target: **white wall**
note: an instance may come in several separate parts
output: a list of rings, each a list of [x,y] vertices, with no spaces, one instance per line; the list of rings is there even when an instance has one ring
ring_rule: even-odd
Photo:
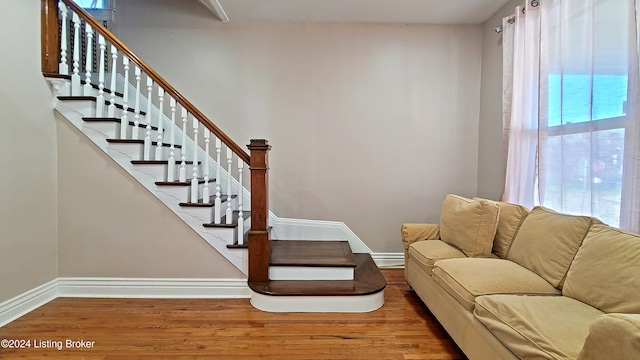
[[[481,87],[478,158],[478,196],[499,200],[504,188],[505,164],[502,136],[502,35],[495,33],[494,28],[502,24],[502,18],[513,14],[516,6],[524,4],[523,0],[512,0],[495,14],[492,18],[485,22],[483,30],[482,69],[482,83]]]
[[[0,177],[0,303],[56,278],[57,274],[56,161],[56,142],[55,123],[51,108],[50,92],[40,71],[40,2],[35,0],[25,1],[4,1],[0,17],[0,69],[2,76],[0,83],[0,164],[2,171]]]
[[[174,0],[119,1],[114,31],[130,47],[242,146],[252,138],[266,138],[274,146],[271,155],[271,209],[280,217],[344,221],[375,252],[401,252],[399,229],[403,222],[438,221],[442,199],[447,192],[473,196],[477,193],[482,26],[405,25],[401,24],[265,23],[219,22],[199,3]]]

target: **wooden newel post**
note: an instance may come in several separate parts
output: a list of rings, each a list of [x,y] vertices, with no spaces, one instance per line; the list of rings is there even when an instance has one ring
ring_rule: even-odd
[[[249,281],[269,281],[270,244],[270,232],[268,226],[269,205],[268,174],[269,167],[268,162],[268,153],[271,147],[265,139],[251,139],[248,147],[250,154],[251,192],[251,229],[249,233],[248,249],[249,253]]]
[[[41,62],[42,66],[42,72],[46,74],[58,74],[59,53],[58,42],[59,42],[58,31],[58,0],[41,0],[41,38],[42,58]]]

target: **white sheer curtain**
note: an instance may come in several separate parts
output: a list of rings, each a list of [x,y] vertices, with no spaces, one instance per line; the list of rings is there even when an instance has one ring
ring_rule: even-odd
[[[503,20],[504,75],[503,119],[506,148],[506,184],[502,200],[532,206],[540,204],[562,212],[593,215],[610,224],[634,231],[640,231],[640,140],[638,46],[636,7],[638,0],[527,0],[524,10],[517,8],[515,16]]]
[[[539,71],[540,33],[540,10],[529,5],[525,8],[517,7],[514,16],[503,19],[503,130],[503,135],[506,145],[506,166],[507,180],[502,198],[506,201],[522,204],[531,208],[534,204],[535,185],[537,166],[538,130],[538,113],[539,103],[538,92],[540,75]]]

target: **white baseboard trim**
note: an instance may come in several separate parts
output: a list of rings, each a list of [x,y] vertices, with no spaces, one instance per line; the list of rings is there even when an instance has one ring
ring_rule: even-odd
[[[374,261],[379,268],[404,268],[404,253],[372,253],[371,255]]]
[[[30,312],[56,298],[57,296],[57,279],[48,282],[4,302],[0,303],[0,327],[1,327],[18,318]]]
[[[19,295],[0,304],[0,327],[59,297],[82,297],[93,298],[97,297],[114,298],[250,298],[252,293],[245,279],[217,279],[129,278],[76,278],[67,277],[58,278]]]
[[[68,278],[57,278],[58,297],[97,297],[120,298],[249,298],[251,294],[246,279],[185,279],[163,278],[158,279],[142,278]]]

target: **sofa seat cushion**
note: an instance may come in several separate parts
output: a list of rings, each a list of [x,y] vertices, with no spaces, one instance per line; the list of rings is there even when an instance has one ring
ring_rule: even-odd
[[[421,241],[414,243],[409,247],[408,254],[411,259],[415,260],[415,263],[429,275],[432,275],[432,269],[436,261],[455,258],[466,258],[466,255],[460,250],[440,240],[427,240],[425,241]]]
[[[607,313],[640,313],[640,235],[623,231],[619,229],[603,225],[594,225],[590,230],[578,251],[567,275],[563,291],[563,295],[576,299]]]
[[[450,259],[438,261],[433,269],[433,279],[463,306],[470,311],[474,309],[476,297],[491,294],[525,294],[560,295],[560,291],[536,274],[529,270],[513,262],[504,259],[486,258],[467,258],[463,259]]]
[[[601,221],[587,216],[577,216],[564,214],[542,207],[535,207],[526,217],[517,234],[507,255],[507,259],[515,262],[540,275],[557,288],[561,289],[567,272],[571,263],[591,226]]]
[[[439,231],[441,240],[460,249],[469,257],[491,257],[493,241],[496,233],[499,214],[499,206],[494,202],[483,199],[474,200],[450,194],[445,197],[442,208]]]
[[[576,359],[584,343],[588,333],[590,323],[604,313],[590,306],[568,297],[558,296],[488,295],[477,298],[474,316],[481,322],[509,349],[521,359]]]

